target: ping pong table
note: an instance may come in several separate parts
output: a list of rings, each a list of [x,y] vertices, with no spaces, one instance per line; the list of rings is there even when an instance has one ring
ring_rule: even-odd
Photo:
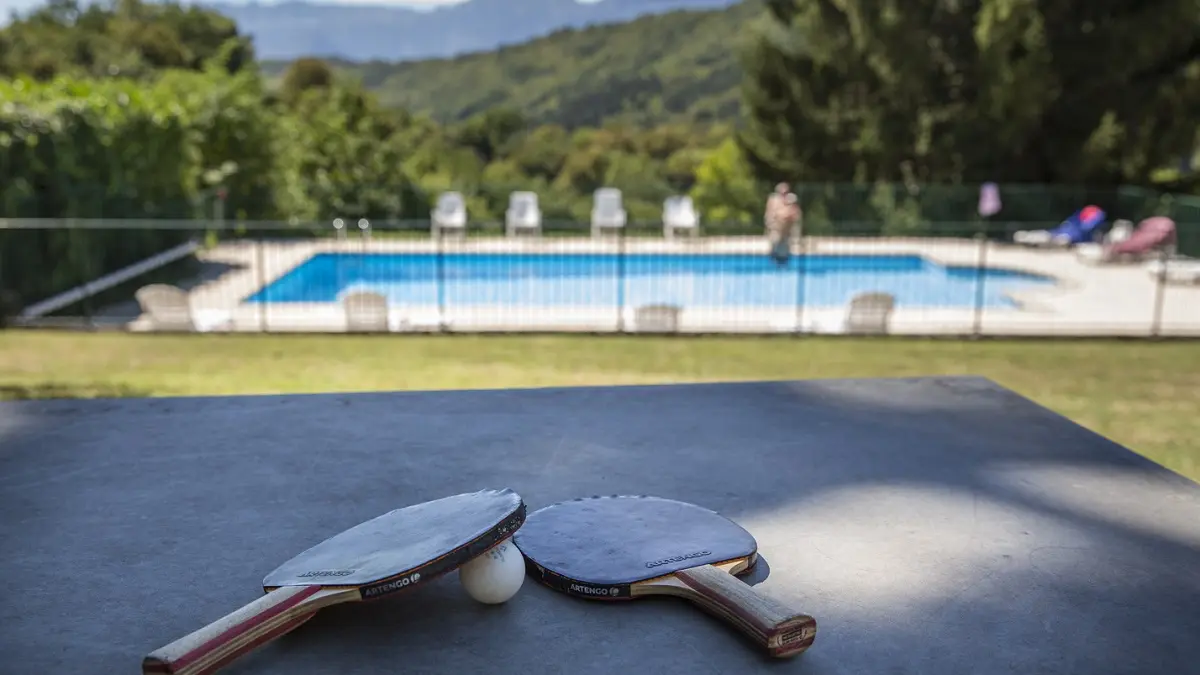
[[[336,607],[222,672],[289,675],[471,672],[530,673],[743,673],[765,668],[792,674],[1200,673],[1200,486],[983,378],[923,378],[476,391],[15,402],[0,405],[0,570],[8,596],[0,606],[0,673],[136,673],[144,654],[258,596],[263,576],[282,560],[346,527],[406,504],[494,486],[520,491],[531,510],[563,499],[602,494],[649,494],[701,504],[733,518],[757,536],[762,560],[748,581],[817,618],[820,632],[812,649],[796,659],[773,663],[730,628],[681,602],[647,600],[629,604],[588,602],[560,595],[531,581],[505,606],[475,604],[450,576],[410,594],[352,607]]]

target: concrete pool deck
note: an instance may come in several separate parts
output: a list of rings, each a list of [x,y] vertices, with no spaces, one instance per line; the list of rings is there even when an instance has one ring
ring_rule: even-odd
[[[209,315],[228,315],[229,323],[222,329],[237,332],[345,332],[345,311],[339,303],[248,303],[244,300],[318,253],[436,253],[440,247],[444,253],[529,253],[552,254],[591,253],[763,253],[762,237],[707,237],[680,240],[642,239],[512,239],[483,237],[455,240],[374,238],[226,242],[199,254],[203,262],[226,266],[227,271],[189,291],[193,309]],[[1054,277],[1055,284],[1009,293],[1017,307],[959,308],[896,307],[889,332],[907,335],[956,335],[976,333],[999,336],[1149,336],[1154,322],[1158,283],[1140,264],[1096,266],[1085,263],[1069,250],[1038,250],[989,241],[983,254],[984,266]],[[437,306],[411,305],[392,308],[393,331],[556,331],[607,332],[633,329],[633,307],[551,307],[494,304],[485,306],[448,306],[441,315]],[[845,307],[807,306],[802,308],[686,306],[679,319],[679,332],[755,333],[820,332],[820,326],[834,324],[845,314]],[[919,255],[942,265],[975,267],[981,260],[981,243],[968,239],[929,239],[806,237],[806,253],[821,255]],[[1166,286],[1162,290],[1159,336],[1200,336],[1200,286]],[[145,316],[125,326],[132,330],[150,330]]]

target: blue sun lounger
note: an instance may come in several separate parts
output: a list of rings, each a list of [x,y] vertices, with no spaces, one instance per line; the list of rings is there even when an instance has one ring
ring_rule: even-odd
[[[1099,229],[1106,220],[1106,212],[1092,204],[1081,209],[1052,230],[1022,231],[1014,235],[1014,243],[1038,246],[1054,245],[1069,246],[1094,241]]]

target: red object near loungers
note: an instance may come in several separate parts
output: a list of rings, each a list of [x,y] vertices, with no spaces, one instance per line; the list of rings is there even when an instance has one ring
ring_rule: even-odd
[[[1143,255],[1157,249],[1175,242],[1176,230],[1176,223],[1169,217],[1151,217],[1140,222],[1135,230],[1128,239],[1108,247],[1106,252],[1109,257],[1116,256],[1134,256]]]

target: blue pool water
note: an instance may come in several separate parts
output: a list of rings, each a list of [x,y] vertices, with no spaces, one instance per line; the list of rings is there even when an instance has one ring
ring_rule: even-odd
[[[793,258],[787,267],[778,267],[764,255],[583,254],[473,253],[358,254],[318,253],[247,299],[253,303],[335,302],[349,290],[368,290],[384,294],[393,305],[502,305],[586,307],[667,303],[685,306],[842,306],[861,291],[886,291],[896,296],[897,307],[974,307],[982,278],[983,302],[992,308],[1011,305],[1004,292],[1052,283],[1051,279],[1013,271],[942,266],[917,255],[862,256],[814,255]]]

